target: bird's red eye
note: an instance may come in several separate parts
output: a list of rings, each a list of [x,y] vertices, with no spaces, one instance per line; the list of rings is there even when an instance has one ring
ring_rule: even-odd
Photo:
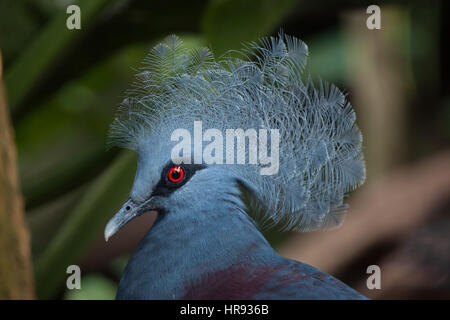
[[[179,182],[183,179],[184,175],[184,172],[182,168],[178,166],[179,167],[175,167],[171,168],[168,174],[168,177],[171,182]]]

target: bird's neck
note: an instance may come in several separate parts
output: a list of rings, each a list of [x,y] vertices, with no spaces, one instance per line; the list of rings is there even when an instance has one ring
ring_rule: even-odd
[[[246,252],[255,247],[255,243],[264,248],[272,250],[270,246],[251,219],[244,211],[234,212],[227,210],[221,210],[224,212],[216,211],[214,212],[202,212],[202,215],[194,214],[187,215],[183,214],[178,215],[167,213],[163,216],[159,216],[155,224],[143,240],[143,244],[149,248],[157,255],[166,252],[171,252],[174,259],[184,259],[188,257],[192,258],[190,263],[198,265],[207,262],[215,266],[215,259],[221,265],[226,261],[231,261],[238,255]],[[179,251],[180,255],[173,254]]]
[[[168,299],[177,298],[187,283],[204,274],[213,273],[241,261],[249,260],[265,262],[274,252],[268,243],[245,212],[233,212],[224,210],[220,211],[196,213],[179,212],[175,213],[168,212],[159,216],[155,224],[141,242],[129,263],[124,273],[124,278],[138,277],[148,284],[147,290],[156,296],[164,297]]]

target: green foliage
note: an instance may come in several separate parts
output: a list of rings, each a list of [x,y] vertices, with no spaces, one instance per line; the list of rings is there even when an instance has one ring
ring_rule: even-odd
[[[26,95],[41,78],[45,74],[51,71],[52,65],[76,39],[81,33],[65,28],[67,15],[65,10],[60,10],[54,17],[50,23],[40,32],[38,37],[24,50],[19,57],[7,71],[5,79],[8,93],[9,105],[12,110],[16,109]],[[92,21],[107,2],[106,0],[81,0],[78,5],[83,8],[83,18],[84,28],[87,28]]]
[[[81,278],[82,287],[79,289],[67,290],[65,294],[64,298],[68,300],[110,300],[114,299],[117,286],[114,282],[98,274],[92,274]]]
[[[309,49],[308,67],[312,75],[320,75],[321,78],[333,83],[342,83],[347,75],[349,60],[348,52],[345,47],[345,42],[341,33],[337,30],[330,30],[332,31],[325,32],[307,42]]]
[[[3,62],[6,64],[13,59],[15,55],[20,54],[21,49],[26,46],[27,42],[30,41],[37,31],[39,25],[30,12],[27,3],[24,1],[10,0],[2,0],[0,3],[0,13],[8,12],[8,14],[0,14],[0,47],[2,50]],[[8,36],[13,34],[15,36]]]
[[[50,298],[63,282],[66,276],[65,271],[68,265],[77,263],[81,255],[102,229],[111,216],[126,199],[134,176],[136,160],[135,154],[125,150],[106,171],[102,173],[89,187],[84,196],[59,230],[48,247],[35,263],[36,281],[39,298]]]
[[[120,94],[134,78],[130,66],[137,66],[147,51],[147,46],[141,45],[135,45],[125,48],[109,59],[94,66],[79,78],[68,82],[63,88],[23,117],[16,127],[18,148],[21,155],[19,164],[21,173],[23,192],[27,200],[27,207],[33,207],[65,192],[70,188],[78,185],[89,179],[110,162],[113,152],[105,153],[105,138],[107,134],[109,124],[113,117],[115,107],[120,101]],[[47,156],[52,153],[52,157]]]
[[[446,138],[450,138],[450,97],[446,97],[442,102],[442,106],[441,113],[439,116],[439,123]]]
[[[214,0],[210,1],[205,13],[203,21],[203,30],[208,44],[210,44],[216,56],[219,56],[229,50],[240,48],[242,43],[246,41],[251,41],[274,31],[279,27],[282,21],[297,2],[296,0],[280,0],[276,1],[268,0]]]

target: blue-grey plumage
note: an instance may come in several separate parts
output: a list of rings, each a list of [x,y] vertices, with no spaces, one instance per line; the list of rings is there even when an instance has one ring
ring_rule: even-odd
[[[241,200],[241,189],[247,190],[251,196],[250,207],[264,213],[260,220],[290,230],[309,230],[338,226],[345,210],[344,195],[364,181],[364,164],[361,152],[361,135],[355,123],[355,114],[342,93],[334,86],[321,83],[316,87],[305,72],[307,48],[300,40],[280,34],[279,38],[269,38],[249,45],[246,51],[254,60],[229,58],[217,63],[207,49],[187,51],[174,35],[152,50],[134,87],[124,101],[112,126],[112,143],[138,151],[139,156],[137,173],[129,199],[107,225],[105,231],[106,239],[136,216],[151,210],[158,210],[158,218],[131,258],[122,276],[117,295],[121,299],[302,299],[359,299],[364,297],[334,278],[307,265],[281,257],[267,243]],[[185,159],[180,165],[172,162],[171,151],[175,143],[170,134],[180,127],[192,132],[193,121],[203,120],[204,126],[224,131],[228,128],[276,128],[280,131],[279,170],[275,175],[260,175],[261,164],[191,164]],[[174,168],[183,172],[180,180],[168,179]]]
[[[176,191],[170,198],[170,209],[159,215],[154,225],[141,242],[129,262],[122,276],[117,294],[117,299],[360,299],[364,297],[334,278],[308,265],[281,257],[272,248],[246,213],[240,197],[239,180],[234,177],[224,175],[220,168],[214,167],[197,171],[189,182],[188,192]]]

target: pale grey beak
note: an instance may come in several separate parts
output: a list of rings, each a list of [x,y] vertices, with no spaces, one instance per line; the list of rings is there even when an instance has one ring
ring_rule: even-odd
[[[110,220],[107,224],[105,228],[104,235],[106,242],[112,236],[120,229],[126,224],[134,218],[150,210],[151,209],[151,203],[154,202],[154,196],[149,199],[142,204],[137,204],[130,198],[121,208]]]

